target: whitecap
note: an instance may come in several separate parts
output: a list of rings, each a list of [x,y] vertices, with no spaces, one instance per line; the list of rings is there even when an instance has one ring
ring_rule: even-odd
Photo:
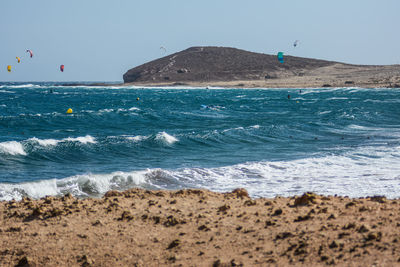
[[[352,197],[363,197],[373,195],[384,195],[389,198],[399,198],[400,194],[398,190],[400,175],[400,167],[397,163],[400,157],[400,147],[374,147],[370,146],[349,151],[340,155],[332,155],[320,157],[311,157],[286,161],[270,161],[250,162],[228,166],[209,168],[187,168],[171,170],[161,169],[151,169],[128,172],[116,172],[101,174],[81,174],[57,180],[16,184],[0,184],[0,200],[20,199],[24,195],[37,198],[47,195],[57,195],[69,192],[76,196],[100,196],[110,190],[123,190],[137,186],[148,188],[170,189],[175,188],[205,188],[220,192],[227,192],[239,187],[246,188],[252,197],[274,197],[278,195],[287,196],[299,195],[310,190],[318,194],[329,195],[335,194]]]
[[[332,97],[330,98],[325,99],[327,100],[347,100],[350,98],[344,97]]]
[[[138,142],[144,140],[148,138],[148,136],[142,136],[138,135],[140,136],[124,136],[127,140],[131,140],[135,142]]]
[[[223,133],[235,130],[244,130],[244,128],[242,127],[238,127],[234,128],[231,128],[223,130],[222,129],[222,133]]]
[[[2,90],[0,90],[0,93],[16,93],[14,91]]]
[[[11,88],[40,88],[43,86],[31,84],[21,84],[19,85],[6,85],[6,87]]]
[[[0,201],[9,201],[13,199],[17,200],[21,200],[22,198],[27,196],[33,198],[37,199],[49,195],[53,195],[53,196],[57,195],[61,192],[57,187],[56,179],[49,180],[45,180],[33,182],[28,182],[17,184],[0,183]]]
[[[115,110],[113,109],[102,109],[98,111],[101,113],[107,113],[112,112]]]
[[[27,182],[16,184],[4,183],[0,183],[0,201],[8,201],[13,199],[20,200],[25,196],[37,199],[49,195],[54,196],[58,196],[69,193],[79,197],[86,197],[90,196],[95,197],[99,197],[109,190],[123,190],[146,183],[146,174],[151,171],[145,171],[122,172],[120,171],[110,173],[98,174],[91,174],[93,173],[75,175],[61,179],[53,179],[31,182]]]
[[[27,140],[30,141],[37,142],[39,145],[44,146],[54,146],[58,144],[58,143],[62,141],[61,140],[51,139],[41,139],[34,137]]]
[[[318,112],[318,115],[322,115],[331,113],[333,111],[327,110],[329,111],[324,111]]]
[[[89,143],[93,144],[97,143],[97,142],[94,137],[90,136],[91,135],[87,135],[83,137],[78,137],[74,138],[70,137],[62,139],[62,141],[79,142],[83,144],[85,144]]]
[[[180,140],[178,140],[178,139],[173,136],[172,136],[165,132],[161,132],[157,134],[155,138],[157,140],[163,142],[167,144],[172,144]]]
[[[6,141],[8,142],[4,142],[0,143],[0,151],[4,153],[4,154],[15,155],[23,155],[23,156],[27,155],[27,154],[24,149],[23,145],[19,142],[15,141]]]

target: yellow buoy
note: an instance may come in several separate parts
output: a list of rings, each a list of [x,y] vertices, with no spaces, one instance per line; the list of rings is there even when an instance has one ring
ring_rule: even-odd
[[[7,71],[10,72],[11,72],[11,65],[8,65],[7,67]]]
[[[70,108],[69,108],[66,113],[69,114],[73,113],[73,110]]]

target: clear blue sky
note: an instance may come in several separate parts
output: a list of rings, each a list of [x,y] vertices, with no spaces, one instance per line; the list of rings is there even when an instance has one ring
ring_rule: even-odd
[[[168,54],[180,51],[192,46],[223,46],[234,47],[255,52],[274,54],[281,50],[291,55],[331,60],[357,64],[400,64],[400,21],[399,16],[400,0],[338,0],[334,1],[314,0],[203,0],[199,1],[185,0],[41,0],[1,0],[0,5],[0,81],[122,81],[122,75],[128,69],[165,55],[159,46],[165,46]],[[25,49],[33,49],[34,57],[29,59]],[[297,39],[301,40],[299,45],[295,50],[291,44]],[[13,65],[13,72],[7,73],[6,65]],[[59,69],[60,64],[65,64],[65,72],[61,73]],[[17,64],[15,56],[22,57],[22,63]]]

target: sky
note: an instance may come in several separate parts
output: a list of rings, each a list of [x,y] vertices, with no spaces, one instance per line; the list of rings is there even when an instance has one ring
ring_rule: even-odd
[[[333,1],[313,0],[203,0],[199,1],[189,0],[63,0],[12,0],[0,2],[0,81],[122,81],[122,75],[129,69],[155,59],[196,46],[218,46],[233,47],[259,53],[276,54],[279,50],[289,55],[330,60],[354,64],[400,64],[400,21],[398,15],[400,8],[400,0],[337,0]],[[32,59],[28,57],[27,48],[35,52]],[[61,64],[65,65],[65,72],[60,72],[59,68]],[[293,45],[294,40],[301,40],[295,49]],[[7,72],[7,65],[12,65],[12,73]],[[16,56],[21,57],[21,63],[17,63]],[[166,54],[160,47],[166,47]]]

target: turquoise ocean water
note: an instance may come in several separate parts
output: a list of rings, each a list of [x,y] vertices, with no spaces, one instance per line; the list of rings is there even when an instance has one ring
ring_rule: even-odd
[[[38,198],[48,195],[61,195],[69,192],[79,197],[100,196],[110,189],[122,190],[136,186],[151,189],[205,188],[223,192],[244,186],[253,197],[293,196],[308,191],[329,195],[337,194],[354,197],[382,195],[392,198],[400,197],[400,89],[365,89],[355,88],[315,89],[275,89],[162,88],[71,86],[58,86],[54,83],[19,84],[14,83],[0,83],[0,200],[19,199],[24,196]],[[73,110],[73,114],[65,114],[68,108]]]

